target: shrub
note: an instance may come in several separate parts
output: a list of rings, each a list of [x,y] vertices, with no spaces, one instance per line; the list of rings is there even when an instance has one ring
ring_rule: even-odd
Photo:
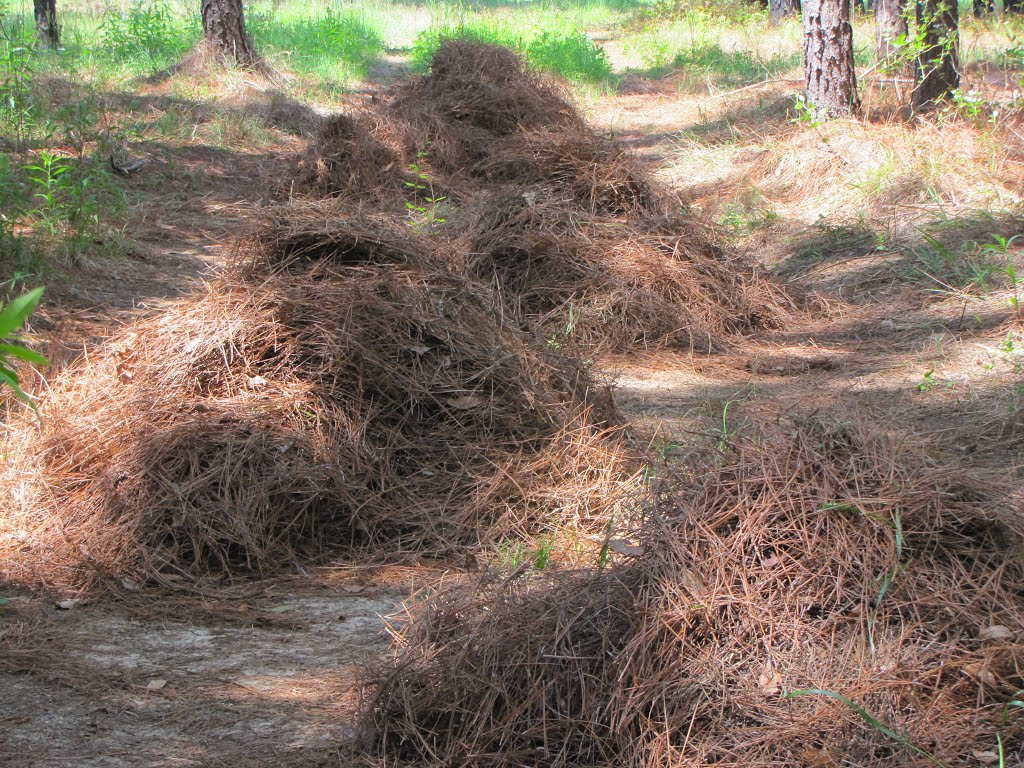
[[[608,80],[612,73],[611,65],[603,49],[599,47],[583,32],[563,33],[546,31],[531,41],[525,51],[530,65],[536,69],[556,73],[568,78],[592,81]]]

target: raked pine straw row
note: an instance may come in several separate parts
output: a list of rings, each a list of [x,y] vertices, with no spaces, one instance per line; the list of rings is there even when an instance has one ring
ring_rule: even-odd
[[[10,469],[5,484],[16,500],[4,507],[4,547],[6,577],[58,586],[84,585],[99,577],[136,586],[154,580],[172,585],[210,576],[272,573],[327,556],[464,557],[507,540],[598,527],[630,493],[632,468],[610,397],[570,356],[553,353],[519,330],[502,324],[490,293],[460,277],[417,265],[345,265],[341,257],[236,285],[228,280],[128,328],[59,379],[42,405],[42,432],[26,433],[25,462]]]
[[[1002,748],[1007,756],[1019,756],[1024,745],[1021,709],[1006,706],[1024,685],[1024,556],[1020,511],[1006,507],[1004,488],[952,466],[935,466],[909,446],[866,423],[806,420],[776,424],[735,439],[715,463],[707,455],[668,480],[644,530],[626,551],[633,558],[612,567],[487,580],[425,596],[394,622],[398,655],[372,682],[364,709],[367,753],[384,757],[387,765],[438,765],[650,768],[676,766],[920,766],[932,764],[984,765]],[[894,734],[888,735],[834,696],[844,696]],[[787,698],[786,694],[808,689],[820,691]]]
[[[328,119],[301,164],[293,189],[314,199],[331,198],[340,209],[362,212],[370,207],[404,219],[442,244],[453,268],[493,287],[511,315],[525,325],[540,325],[554,342],[614,353],[666,345],[692,350],[720,349],[732,338],[781,325],[797,308],[792,298],[748,262],[715,244],[711,228],[683,211],[682,205],[629,150],[588,127],[565,88],[525,68],[521,59],[504,48],[450,39],[438,49],[429,75],[401,80],[358,111]],[[293,206],[290,211],[300,223],[304,214]]]

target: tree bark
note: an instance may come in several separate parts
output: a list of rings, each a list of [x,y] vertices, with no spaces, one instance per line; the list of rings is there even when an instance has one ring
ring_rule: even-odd
[[[891,61],[899,52],[899,48],[891,42],[903,36],[905,40],[909,29],[904,13],[904,6],[905,0],[876,0],[875,4],[876,36],[876,50],[877,58],[881,61]]]
[[[1009,13],[1020,14],[1024,13],[1024,0],[1004,0],[1004,12]]]
[[[207,46],[224,56],[233,58],[240,65],[252,65],[257,63],[257,58],[245,28],[243,6],[241,0],[201,0],[204,37]]]
[[[959,54],[958,6],[956,0],[923,0],[917,6],[917,24],[925,29],[922,51],[917,62],[916,84],[912,96],[912,102],[915,107],[925,107],[945,98],[960,85]]]
[[[774,26],[780,23],[786,18],[796,14],[800,9],[800,4],[799,0],[769,0],[769,9],[770,13],[769,20],[770,24]]]
[[[860,102],[858,97],[853,55],[853,39],[849,0],[804,0],[804,45],[805,91],[807,100],[819,117],[832,117],[859,112]]]
[[[34,11],[37,40],[44,46],[52,48],[59,48],[59,29],[56,12],[56,0],[34,0]]]

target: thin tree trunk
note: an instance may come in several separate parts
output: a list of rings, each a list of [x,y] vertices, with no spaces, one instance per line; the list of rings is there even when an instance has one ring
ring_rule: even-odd
[[[806,99],[815,109],[818,116],[833,117],[857,112],[860,108],[853,57],[853,39],[849,0],[804,0],[804,54]]]
[[[56,0],[34,0],[34,11],[37,40],[46,47],[55,48],[59,47],[59,29],[56,12]]]
[[[915,107],[927,106],[943,99],[959,86],[960,79],[958,58],[959,48],[958,9],[956,0],[925,0],[917,6],[917,22],[925,31],[922,51],[917,62],[917,82],[912,95],[912,102]]]
[[[206,44],[223,56],[230,57],[242,65],[252,65],[258,61],[245,27],[242,0],[201,0],[204,37]]]
[[[891,42],[903,36],[905,40],[908,31],[907,19],[904,14],[904,0],[876,0],[875,5],[876,35],[876,49],[877,57],[881,60],[888,60],[898,53],[898,48]]]
[[[770,12],[769,21],[772,26],[779,24],[786,18],[796,14],[800,8],[799,0],[769,0],[769,8]]]

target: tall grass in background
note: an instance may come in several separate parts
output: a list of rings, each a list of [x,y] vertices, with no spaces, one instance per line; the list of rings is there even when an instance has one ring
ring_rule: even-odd
[[[608,81],[612,75],[612,66],[605,52],[584,32],[570,23],[553,18],[549,25],[524,28],[509,18],[478,16],[460,23],[435,25],[421,33],[414,42],[409,56],[414,71],[425,72],[434,53],[445,39],[463,39],[505,46],[524,55],[530,66],[538,70],[559,75],[572,80],[587,82]]]
[[[258,49],[274,61],[297,73],[317,76],[332,81],[345,82],[363,78],[385,50],[385,41],[378,23],[376,8],[370,7],[359,8],[336,3],[312,9],[308,6],[265,4],[251,6],[247,14],[247,27]]]

